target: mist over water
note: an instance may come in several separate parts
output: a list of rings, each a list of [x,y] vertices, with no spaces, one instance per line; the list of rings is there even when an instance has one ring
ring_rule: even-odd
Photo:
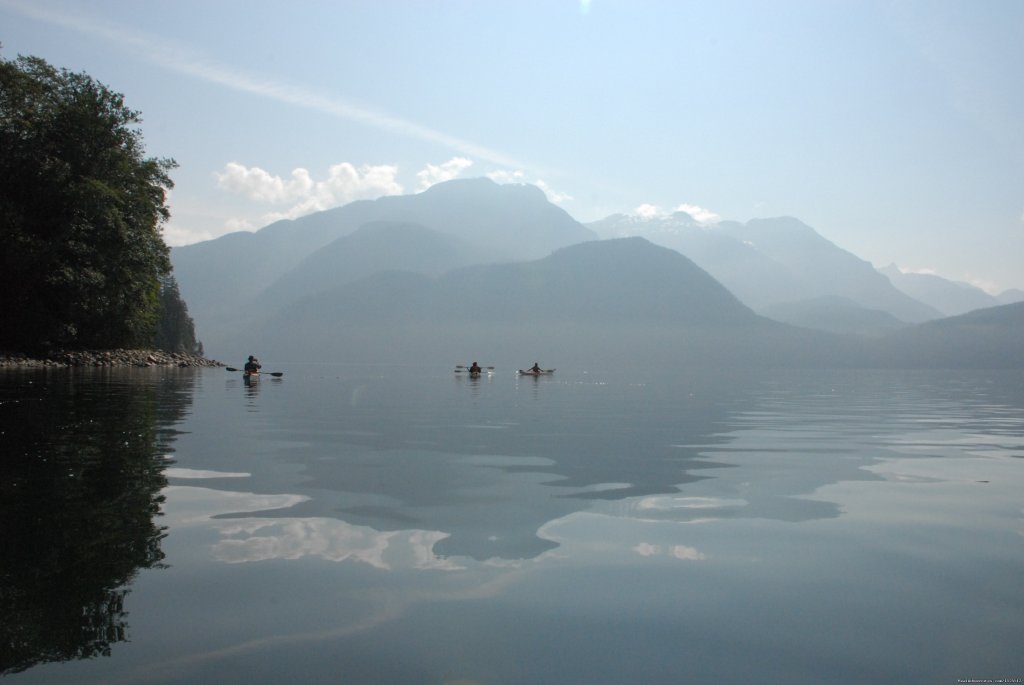
[[[518,377],[511,366],[476,379],[428,365],[293,364],[281,379],[248,384],[230,371],[0,374],[0,418],[5,460],[4,521],[38,521],[9,540],[51,546],[56,525],[67,531],[61,550],[102,547],[134,571],[105,574],[96,557],[80,555],[96,585],[124,601],[95,659],[82,650],[54,650],[55,631],[32,606],[63,607],[63,645],[96,633],[82,618],[83,594],[28,583],[43,568],[63,568],[25,553],[4,558],[9,644],[25,644],[16,663],[4,658],[3,671],[15,683],[255,682],[476,683],[712,682],[941,682],[1024,673],[1015,629],[1023,620],[1019,570],[1024,559],[1019,494],[1024,477],[1024,376],[1019,372],[655,369],[566,366],[544,357],[540,364],[559,368],[551,377]],[[70,489],[64,467],[57,466],[28,499],[17,492],[55,458],[114,466],[105,489]],[[131,502],[146,525],[122,531],[90,525],[83,518],[106,502]],[[134,540],[148,539],[146,557],[118,556]]]

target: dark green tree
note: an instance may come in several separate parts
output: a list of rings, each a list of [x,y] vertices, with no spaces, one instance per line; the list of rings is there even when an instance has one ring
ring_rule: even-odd
[[[0,59],[0,245],[0,348],[33,351],[49,347],[98,348],[149,346],[155,338],[159,313],[160,278],[170,273],[169,251],[159,232],[169,215],[165,192],[172,187],[168,172],[177,165],[173,160],[144,157],[139,113],[124,106],[124,97],[82,73],[56,69],[38,57],[19,57],[15,60]]]
[[[187,305],[181,296],[177,282],[172,274],[161,278],[159,322],[156,339],[156,347],[167,352],[178,352],[202,356],[203,352],[202,344],[196,338],[194,323],[188,312]]]

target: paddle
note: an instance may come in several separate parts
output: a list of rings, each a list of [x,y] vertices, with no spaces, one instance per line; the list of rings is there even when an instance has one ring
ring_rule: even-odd
[[[268,375],[276,377],[283,377],[283,372],[264,372],[260,371],[259,373],[262,375]],[[232,372],[237,372],[241,370],[236,368],[230,367],[225,367],[227,371]]]

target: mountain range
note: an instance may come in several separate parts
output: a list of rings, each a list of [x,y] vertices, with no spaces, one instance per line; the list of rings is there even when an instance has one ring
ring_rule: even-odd
[[[372,201],[360,201],[293,220],[281,220],[254,232],[235,232],[213,240],[172,249],[175,277],[199,329],[208,335],[244,319],[253,308],[262,308],[266,291],[277,284],[277,302],[318,291],[383,269],[408,267],[415,248],[402,246],[407,242],[430,242],[427,233],[443,234],[447,246],[431,246],[439,252],[422,260],[427,271],[466,263],[539,258],[557,248],[595,238],[594,234],[547,200],[542,190],[529,185],[500,185],[483,178],[442,183],[416,195],[388,196]],[[374,223],[384,231],[365,230],[361,236],[351,235]],[[289,281],[299,289],[294,294],[285,292]],[[332,267],[332,257],[351,261]]]
[[[842,298],[868,309],[888,312],[901,321],[915,323],[942,317],[941,312],[915,299],[898,289],[869,263],[828,241],[807,225],[791,217],[753,220],[747,223],[723,222],[707,227],[698,224],[687,214],[678,212],[670,216],[643,219],[622,215],[615,215],[588,225],[603,237],[638,235],[690,257],[757,311],[767,312],[771,307],[822,297]]]
[[[788,217],[702,226],[684,213],[653,221],[618,215],[584,226],[549,202],[538,188],[474,179],[441,183],[420,194],[366,201],[171,251],[176,277],[208,354],[233,358],[257,345],[264,359],[383,361],[414,359],[467,360],[478,357],[526,360],[570,358],[595,364],[706,362],[752,365],[863,365],[904,363],[920,329],[934,338],[966,340],[963,333],[978,322],[936,321],[958,303],[940,296],[914,298],[891,269],[881,271],[828,241],[802,222]],[[1017,309],[992,308],[985,325],[993,337],[983,363],[998,366],[1020,361],[999,331],[1020,329]],[[933,346],[917,363],[980,363],[977,356]]]
[[[978,309],[1024,301],[1024,292],[1017,290],[1006,291],[998,296],[994,296],[975,286],[964,282],[951,281],[934,274],[922,273],[908,273],[901,271],[894,263],[878,270],[888,277],[895,287],[919,301],[927,304],[946,316],[954,316]]]

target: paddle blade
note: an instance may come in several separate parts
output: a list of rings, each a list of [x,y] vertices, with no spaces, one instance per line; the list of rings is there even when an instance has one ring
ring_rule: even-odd
[[[232,367],[225,367],[227,372],[236,372],[240,370]]]

